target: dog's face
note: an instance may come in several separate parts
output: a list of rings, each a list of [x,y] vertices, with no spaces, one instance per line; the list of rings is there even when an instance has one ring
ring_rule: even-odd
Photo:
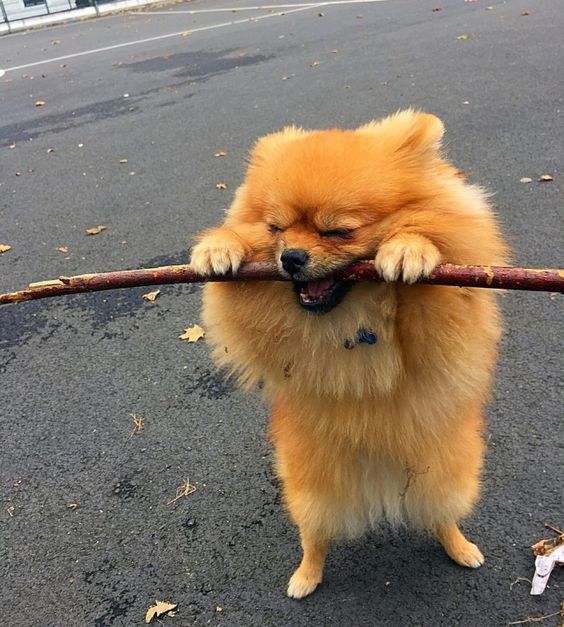
[[[332,273],[358,259],[372,258],[379,243],[390,229],[391,218],[421,202],[427,193],[426,174],[432,161],[438,161],[437,147],[442,133],[442,123],[435,117],[408,111],[353,131],[331,130],[308,132],[292,128],[261,138],[253,150],[243,191],[244,219],[255,224],[262,223],[265,229],[261,243],[263,258],[275,261],[280,268],[291,276],[300,306],[311,312],[326,313],[338,305],[349,291],[351,284],[329,278]]]

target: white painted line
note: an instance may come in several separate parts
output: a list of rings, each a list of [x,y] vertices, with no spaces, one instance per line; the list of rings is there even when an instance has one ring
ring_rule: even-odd
[[[132,15],[141,15],[146,17],[148,15],[167,15],[186,14],[190,15],[214,13],[226,12],[237,13],[242,11],[259,10],[266,10],[303,7],[306,8],[315,8],[328,7],[333,5],[362,4],[369,4],[379,2],[384,2],[389,0],[330,0],[323,2],[297,3],[288,4],[266,5],[231,7],[208,9],[184,10],[158,11],[151,11],[150,9],[141,13],[137,12],[129,13]]]
[[[243,18],[222,23],[190,29],[186,28],[181,31],[122,43],[104,47],[92,49],[84,51],[11,67],[0,69],[0,72],[16,71],[50,63],[62,61],[83,56],[95,54],[117,49],[185,35],[186,33],[190,34],[218,29],[246,23],[252,23],[275,17],[279,17],[315,8],[319,8],[337,5],[364,4],[379,2],[384,2],[389,0],[332,0],[334,1],[319,2],[312,4],[307,4],[293,5],[298,8],[294,8],[286,11],[280,11],[248,18]],[[142,13],[145,17],[151,13],[144,12]],[[280,4],[275,8],[280,8]]]
[[[4,72],[20,70],[46,64],[98,53],[131,46],[185,35],[185,33],[194,33],[217,29],[250,22],[252,23],[260,20],[287,15],[298,12],[310,9],[312,4],[307,6],[292,10],[236,20],[208,26],[191,29],[187,28],[181,31],[153,37],[136,40],[99,48],[43,60],[26,64],[4,68]],[[144,13],[145,17],[148,14]],[[317,7],[319,5],[312,5]]]
[[[296,3],[288,4],[266,5],[247,6],[235,7],[230,7],[207,9],[159,11],[151,11],[150,8],[142,13],[146,16],[149,12],[152,15],[156,14],[160,15],[173,14],[203,14],[225,12],[237,12],[255,10],[264,10],[294,8],[310,7],[313,8],[326,3],[322,2],[311,2],[307,3]]]

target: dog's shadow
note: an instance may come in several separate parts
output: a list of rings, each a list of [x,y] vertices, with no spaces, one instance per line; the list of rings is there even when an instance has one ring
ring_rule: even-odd
[[[406,589],[422,599],[428,599],[436,595],[438,586],[460,592],[465,588],[474,588],[477,584],[477,571],[460,567],[448,557],[439,543],[429,535],[406,528],[395,529],[382,525],[354,543],[334,546],[328,555],[323,582],[312,598],[328,597],[360,601],[370,600],[372,605],[379,600],[401,603],[405,601]]]

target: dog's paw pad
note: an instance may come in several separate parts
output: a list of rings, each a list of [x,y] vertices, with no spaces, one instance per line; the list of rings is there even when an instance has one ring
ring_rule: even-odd
[[[290,598],[300,599],[309,595],[315,591],[320,582],[319,578],[303,576],[298,569],[291,578],[288,585],[287,594]]]

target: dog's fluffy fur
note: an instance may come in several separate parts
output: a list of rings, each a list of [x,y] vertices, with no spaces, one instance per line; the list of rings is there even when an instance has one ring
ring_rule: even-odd
[[[243,260],[270,261],[289,269],[281,260],[284,251],[303,251],[308,257],[292,277],[316,296],[324,289],[323,277],[355,260],[371,258],[387,282],[355,282],[337,305],[325,313],[309,312],[291,282],[209,283],[204,290],[203,321],[218,364],[229,369],[246,388],[261,382],[272,404],[270,430],[285,502],[300,532],[304,558],[289,582],[288,595],[299,598],[310,594],[320,582],[329,541],[360,536],[375,520],[405,521],[434,534],[454,561],[473,568],[483,564],[483,554],[459,531],[458,522],[470,512],[478,496],[484,449],[484,407],[489,395],[501,327],[494,293],[488,290],[410,284],[440,263],[505,265],[509,255],[483,190],[465,183],[462,174],[441,157],[442,121],[431,115],[407,110],[353,130],[307,131],[294,127],[260,138],[251,153],[248,171],[222,226],[203,232],[192,253],[192,265],[202,273],[235,271]],[[376,345],[350,343],[363,328],[377,337]]]

